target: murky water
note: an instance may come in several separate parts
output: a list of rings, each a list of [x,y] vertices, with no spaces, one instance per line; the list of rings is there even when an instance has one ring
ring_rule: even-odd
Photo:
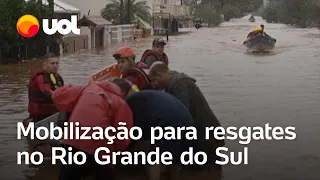
[[[230,165],[225,166],[225,179],[249,180],[249,179],[310,180],[319,179],[320,151],[319,137],[320,123],[320,31],[316,29],[293,29],[281,24],[268,24],[259,19],[254,23],[250,23],[244,18],[227,23],[223,23],[220,27],[209,29],[205,28],[197,30],[191,29],[192,33],[184,35],[172,37],[166,47],[166,51],[170,59],[171,68],[184,72],[196,78],[200,87],[207,98],[212,108],[224,126],[264,126],[267,122],[272,126],[296,126],[297,139],[293,141],[253,141],[249,146],[249,165],[234,166]],[[39,170],[25,165],[16,166],[16,151],[26,151],[26,142],[22,140],[16,140],[16,123],[27,117],[27,84],[30,74],[39,67],[39,62],[27,63],[0,67],[0,179],[6,180],[43,179],[48,179],[57,175],[56,167],[49,165],[42,165]],[[88,82],[88,76],[113,61],[111,56],[115,47],[104,51],[88,53],[84,52],[62,58],[60,72],[65,79],[66,83],[81,84]],[[265,24],[266,32],[277,39],[277,46],[273,52],[268,54],[247,54],[242,44],[249,30],[261,24]],[[151,45],[151,39],[145,39],[138,42],[127,43],[137,52],[139,58],[144,50]],[[227,145],[231,151],[242,150],[236,141],[227,141]]]

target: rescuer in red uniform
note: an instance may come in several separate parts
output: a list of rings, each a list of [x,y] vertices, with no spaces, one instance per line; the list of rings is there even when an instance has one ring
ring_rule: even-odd
[[[72,147],[72,154],[79,152],[84,152],[86,156],[85,164],[79,165],[75,164],[75,158],[73,158],[72,164],[62,164],[59,177],[59,180],[79,180],[85,176],[86,170],[94,170],[95,180],[114,180],[114,164],[102,165],[96,160],[105,161],[104,156],[109,154],[107,152],[103,151],[96,153],[97,149],[101,147],[109,148],[110,153],[124,151],[129,145],[132,139],[115,139],[112,141],[108,138],[109,134],[112,137],[117,135],[115,131],[110,132],[105,128],[114,128],[123,127],[130,131],[133,125],[133,121],[132,112],[129,106],[123,99],[133,93],[132,89],[132,84],[127,80],[119,78],[112,79],[86,85],[71,87],[73,86],[64,86],[54,91],[52,97],[58,109],[63,112],[72,113],[69,119],[69,123],[79,123],[79,127],[90,128],[89,132],[80,131],[80,135],[84,133],[88,137],[98,137],[97,134],[99,129],[107,134],[101,136],[97,139],[83,139],[73,138],[62,140],[62,146],[67,150]],[[77,137],[78,133],[74,130],[69,132],[73,137]],[[71,157],[67,151],[67,155],[63,158],[67,163]],[[98,154],[97,158],[94,157]]]
[[[142,64],[135,64],[135,59],[136,55],[132,49],[126,46],[123,46],[118,48],[113,56],[117,61],[119,65],[120,70],[122,74],[122,76],[121,77],[131,82],[138,87],[139,90],[150,89],[152,89],[152,86],[150,84],[149,79],[146,73],[143,69],[147,69],[144,67],[140,65]]]
[[[161,61],[168,65],[169,64],[168,57],[164,51],[164,47],[166,44],[164,40],[160,38],[155,38],[152,44],[152,50],[149,49],[144,52],[140,61],[140,63],[143,63],[149,67],[155,62],[157,61]]]
[[[28,95],[29,103],[28,107],[29,117],[28,119],[32,119],[33,123],[39,121],[58,112],[53,102],[51,97],[52,93],[56,88],[64,85],[64,82],[61,76],[57,73],[59,65],[59,57],[52,53],[47,53],[43,58],[43,69],[36,71],[31,77],[29,81],[28,88]]]

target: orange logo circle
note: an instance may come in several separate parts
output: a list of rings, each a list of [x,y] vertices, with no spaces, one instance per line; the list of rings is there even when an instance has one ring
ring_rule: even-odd
[[[21,36],[28,38],[30,38],[34,36],[38,33],[40,25],[39,26],[39,22],[37,18],[31,15],[27,14],[19,18],[16,25],[18,32]]]

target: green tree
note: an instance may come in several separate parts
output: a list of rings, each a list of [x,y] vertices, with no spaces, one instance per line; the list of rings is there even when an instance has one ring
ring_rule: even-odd
[[[316,24],[320,17],[320,3],[319,1],[311,0],[306,0],[302,1],[298,0],[270,0],[270,2],[264,10],[263,17],[267,22],[277,22],[282,23],[293,26],[302,27],[312,27]]]
[[[263,0],[253,0],[252,3],[252,11],[256,11],[262,7],[263,5]]]
[[[1,1],[0,2],[0,24],[1,22],[0,31],[0,58],[1,60],[3,50],[5,52],[9,50],[9,45],[14,44],[15,44],[22,39],[20,35],[17,32],[16,24],[18,19],[24,14],[25,1],[23,0],[3,0]]]
[[[49,13],[49,9],[48,6],[42,4],[35,0],[31,0],[27,2],[24,0],[0,0],[0,24],[1,22],[0,31],[0,63],[2,56],[2,52],[8,52],[10,45],[13,46],[20,44],[32,44],[35,54],[40,53],[39,49],[44,48],[48,42],[56,41],[57,39],[61,39],[62,36],[58,33],[52,36],[46,35],[41,29],[34,37],[30,38],[25,38],[19,35],[16,26],[18,19],[22,16],[26,14],[30,14],[35,16],[39,20],[47,18]],[[39,21],[41,27],[42,26],[41,21]]]
[[[207,4],[199,4],[194,7],[193,14],[194,19],[202,19],[202,22],[208,24],[208,27],[211,27],[219,25],[221,22],[220,17],[220,13],[218,12],[217,11],[214,4],[209,3]]]
[[[42,4],[40,0],[31,0],[26,3],[24,11],[25,14],[31,14],[35,16],[39,21],[40,25],[41,28],[42,26],[42,21],[39,20],[41,19],[45,19],[49,17],[52,12],[52,9],[48,6]],[[32,44],[34,50],[44,48],[49,44],[57,40],[62,40],[62,35],[57,32],[56,34],[52,35],[48,35],[43,32],[44,31],[39,30],[39,31],[34,37],[30,38],[25,38],[23,42],[30,44]]]
[[[229,21],[232,18],[238,18],[242,17],[247,14],[245,13],[250,13],[257,10],[263,5],[263,0],[204,0],[200,2],[203,4],[213,4],[217,12],[218,12],[224,15],[225,19],[225,21]],[[196,7],[196,5],[193,5],[198,1],[194,0],[188,0],[188,1],[191,6]]]
[[[197,0],[187,0],[183,1],[184,4],[185,5],[189,6],[189,10],[191,15],[194,14],[195,9],[198,4],[197,5]]]
[[[121,2],[116,0],[112,0],[111,3],[108,4],[102,9],[101,14],[105,19],[114,23],[115,24],[120,24],[120,22],[124,22],[128,24],[132,23],[133,22],[140,22],[140,19],[150,24],[151,24],[152,19],[151,12],[150,14],[151,8],[147,5],[147,1],[126,0],[123,0],[123,6],[124,4],[123,10],[124,14],[122,18],[121,15],[121,10],[120,6]],[[123,19],[125,21],[120,21]],[[140,26],[142,25],[143,26],[141,23]]]
[[[228,5],[224,5],[220,10],[220,11],[224,16],[224,20],[227,21],[228,21],[233,18],[239,18],[243,16],[244,15],[241,11],[240,9],[235,6],[227,4]]]

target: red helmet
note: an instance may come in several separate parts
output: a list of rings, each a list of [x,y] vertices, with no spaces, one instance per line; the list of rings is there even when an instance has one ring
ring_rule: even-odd
[[[130,48],[126,46],[121,46],[123,47],[119,47],[118,50],[117,48],[115,54],[113,54],[113,57],[117,59],[120,58],[134,57],[136,56],[133,50]]]

